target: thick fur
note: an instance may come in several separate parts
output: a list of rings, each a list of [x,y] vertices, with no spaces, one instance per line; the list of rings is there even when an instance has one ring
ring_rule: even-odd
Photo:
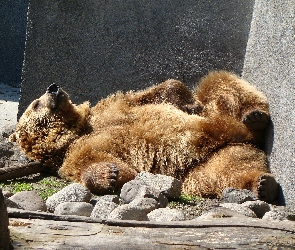
[[[90,109],[88,102],[77,106],[70,102],[66,93],[61,89],[49,91],[30,105],[19,121],[16,132],[11,136],[31,159],[43,161],[49,167],[58,168],[61,177],[84,184],[94,192],[105,193],[115,187],[119,188],[141,171],[145,171],[173,176],[183,181],[183,191],[188,194],[214,197],[220,195],[223,188],[228,187],[255,189],[260,176],[268,171],[266,156],[258,147],[263,142],[264,130],[269,120],[268,104],[266,98],[251,85],[238,77],[227,72],[221,71],[211,73],[201,80],[198,88],[192,93],[181,81],[169,80],[161,84],[139,92],[117,93],[106,98]]]

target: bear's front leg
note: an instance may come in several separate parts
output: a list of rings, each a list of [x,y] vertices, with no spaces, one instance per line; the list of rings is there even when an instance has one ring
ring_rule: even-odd
[[[270,118],[269,113],[259,109],[255,109],[245,113],[242,117],[242,121],[249,129],[256,130],[262,130],[266,128],[270,120]]]
[[[112,163],[105,162],[101,162],[99,163],[94,163],[92,164],[82,172],[81,173],[81,180],[82,184],[86,187],[92,192],[99,194],[104,194],[108,193],[112,191],[116,188],[118,177],[119,170],[116,164]]]
[[[81,171],[81,175],[80,180],[83,185],[89,189],[92,193],[99,194],[104,195],[102,194],[107,194],[117,189],[121,188],[123,184],[135,178],[136,171],[126,167],[122,164],[106,162],[100,162],[98,163],[93,163],[85,169]]]
[[[195,99],[192,93],[185,84],[177,80],[170,79],[158,85],[149,88],[143,91],[133,93],[127,93],[125,98],[130,104],[135,105],[158,104],[165,103],[169,103],[189,114],[200,114],[203,109],[203,104]]]

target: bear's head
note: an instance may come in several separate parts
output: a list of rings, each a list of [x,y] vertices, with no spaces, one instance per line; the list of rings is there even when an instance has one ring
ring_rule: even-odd
[[[88,101],[78,106],[71,102],[67,93],[56,84],[52,84],[47,89],[46,93],[39,98],[33,101],[28,107],[19,120],[15,132],[10,136],[10,140],[17,143],[30,159],[43,162],[48,166],[55,169],[59,167],[62,162],[65,153],[69,145],[76,139],[90,130],[89,120],[90,114],[90,109]]]

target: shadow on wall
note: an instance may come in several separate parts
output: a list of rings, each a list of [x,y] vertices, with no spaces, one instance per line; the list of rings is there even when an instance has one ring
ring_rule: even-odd
[[[265,142],[263,148],[262,148],[265,152],[268,157],[269,157],[273,150],[274,138],[274,124],[272,120],[271,120],[266,132],[265,138]],[[279,204],[284,206],[286,205],[285,200],[285,199],[282,187],[279,184],[279,198],[278,200]]]
[[[15,0],[11,1],[7,0],[1,0],[0,9],[1,22],[0,29],[0,82],[16,87],[20,87],[21,79],[21,75],[23,63],[25,43],[26,31],[26,25],[28,5],[28,0]]]
[[[265,143],[263,147],[263,149],[267,155],[270,155],[273,149],[274,135],[274,125],[272,120],[271,120],[268,126],[265,137],[266,138]]]

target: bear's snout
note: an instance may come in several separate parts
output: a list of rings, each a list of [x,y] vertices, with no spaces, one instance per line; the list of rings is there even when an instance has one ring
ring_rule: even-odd
[[[47,89],[47,93],[54,94],[58,94],[60,87],[56,84],[54,83],[50,85]]]

